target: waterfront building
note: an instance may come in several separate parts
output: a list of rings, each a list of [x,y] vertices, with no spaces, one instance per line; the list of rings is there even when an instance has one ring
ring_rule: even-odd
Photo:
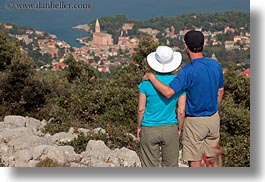
[[[111,34],[105,33],[100,31],[100,25],[98,19],[96,21],[95,28],[95,32],[93,34],[93,39],[92,44],[96,46],[108,46],[113,45],[113,41],[112,36]]]

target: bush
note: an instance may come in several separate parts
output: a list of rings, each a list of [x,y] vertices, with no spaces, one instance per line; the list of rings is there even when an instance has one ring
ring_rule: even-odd
[[[224,149],[223,162],[224,167],[246,167],[250,166],[250,121],[249,98],[250,82],[249,78],[244,77],[235,72],[232,70],[225,74],[226,83],[225,84],[225,94],[219,110],[221,121],[221,126],[220,130],[221,138],[221,144]]]
[[[226,133],[222,132],[221,133],[221,145],[222,145],[224,149],[223,162],[223,166],[226,167],[250,167],[250,138],[249,136],[239,135],[230,135]]]
[[[4,162],[3,163],[1,156],[0,158],[0,167],[5,167]]]
[[[29,58],[22,55],[18,54],[13,57],[8,70],[1,74],[0,93],[0,99],[1,97],[0,103],[2,108],[0,112],[0,115],[16,114],[19,115],[28,115],[32,116],[31,113],[37,113],[40,109],[46,102],[46,96],[49,92],[49,91],[43,82],[38,79],[37,75],[33,61]]]
[[[52,160],[52,159],[47,158],[45,159],[40,161],[36,166],[37,167],[68,167],[71,165],[67,164],[61,164],[57,162]]]

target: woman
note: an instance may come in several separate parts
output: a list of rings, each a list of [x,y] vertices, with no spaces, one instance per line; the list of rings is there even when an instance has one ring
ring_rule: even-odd
[[[168,99],[162,95],[155,89],[150,81],[144,81],[139,84],[139,93],[138,112],[137,116],[138,122],[137,137],[140,142],[140,159],[143,167],[178,167],[179,145],[179,137],[181,134],[185,116],[186,93],[183,91],[177,93],[172,97]],[[174,76],[173,72],[180,66],[182,57],[179,52],[174,52],[170,47],[164,46],[159,46],[155,52],[150,53],[147,57],[147,61],[150,67],[157,72],[156,77],[163,83],[168,85],[173,80]],[[176,117],[176,105],[178,113]]]

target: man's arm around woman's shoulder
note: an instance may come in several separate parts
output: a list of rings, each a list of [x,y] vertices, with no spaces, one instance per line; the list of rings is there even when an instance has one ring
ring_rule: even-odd
[[[175,91],[173,89],[159,81],[155,76],[153,73],[147,73],[143,76],[143,80],[147,80],[151,81],[154,87],[163,95],[167,98],[168,98],[172,97],[175,93]]]

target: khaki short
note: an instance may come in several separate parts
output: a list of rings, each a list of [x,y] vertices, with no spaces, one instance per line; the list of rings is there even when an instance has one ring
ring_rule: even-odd
[[[220,135],[219,131],[220,127],[220,120],[218,112],[215,113],[215,114],[211,116],[201,117],[187,117],[185,120],[183,128],[182,145],[183,143],[183,160],[188,161],[200,161],[202,158],[203,153],[205,152],[206,156],[209,157],[213,157],[217,155],[215,148],[218,144]]]

